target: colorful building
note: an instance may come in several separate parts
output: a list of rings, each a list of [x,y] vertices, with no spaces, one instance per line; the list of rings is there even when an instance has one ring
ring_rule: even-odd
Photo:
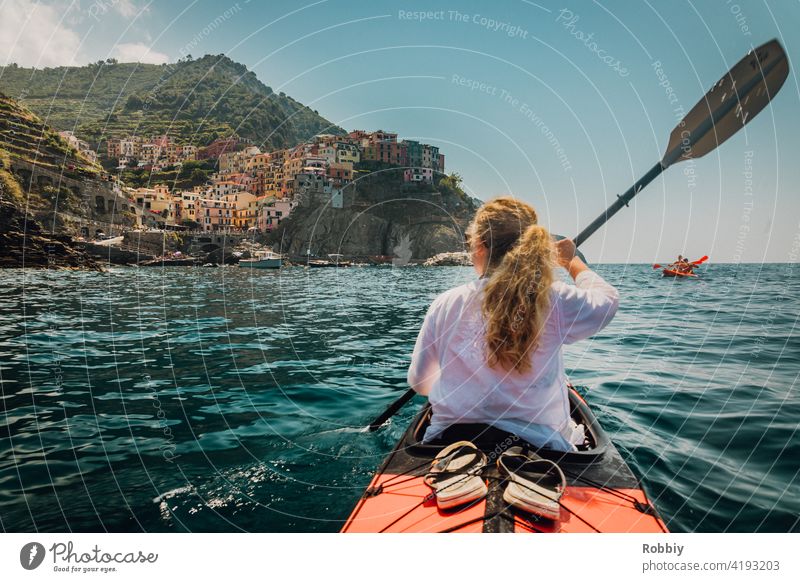
[[[233,228],[234,214],[234,210],[231,204],[225,200],[209,199],[201,199],[199,208],[200,212],[199,221],[203,230],[208,232],[217,231],[228,231]]]
[[[327,172],[326,174],[331,183],[335,187],[342,187],[353,181],[353,164],[348,162],[349,163],[335,163],[328,165]]]
[[[413,168],[408,168],[404,170],[404,182],[425,182],[429,183],[433,182],[433,169],[420,167],[415,167]]]
[[[256,223],[255,225],[258,230],[264,232],[268,232],[275,229],[280,223],[284,219],[289,216],[296,203],[287,199],[280,199],[272,197],[266,197],[260,201],[258,208]]]

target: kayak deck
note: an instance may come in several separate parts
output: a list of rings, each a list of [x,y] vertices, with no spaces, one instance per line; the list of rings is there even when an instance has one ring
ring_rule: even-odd
[[[426,406],[414,420],[375,476],[343,527],[342,532],[466,532],[484,533],[505,532],[667,532],[666,527],[649,501],[638,480],[624,461],[584,401],[574,390],[569,389],[574,420],[585,425],[589,436],[587,445],[575,453],[538,449],[536,453],[557,463],[567,476],[567,486],[561,501],[560,518],[554,521],[531,515],[511,507],[502,499],[504,484],[496,467],[497,456],[508,448],[525,444],[518,437],[486,425],[458,425],[447,430],[440,442],[421,444],[421,438],[430,418],[430,407]],[[483,475],[490,491],[484,500],[449,511],[441,511],[423,479],[433,458],[447,443],[465,439],[471,441],[488,455],[488,463]]]
[[[669,269],[664,269],[662,273],[662,277],[697,277],[697,274],[694,273],[677,271]]]

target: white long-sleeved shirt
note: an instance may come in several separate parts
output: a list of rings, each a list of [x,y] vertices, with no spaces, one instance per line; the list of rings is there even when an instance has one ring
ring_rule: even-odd
[[[533,444],[563,450],[573,449],[575,424],[570,419],[566,376],[562,356],[562,345],[588,338],[605,327],[616,314],[619,297],[617,290],[593,271],[583,271],[572,285],[558,280],[552,284],[550,308],[538,346],[530,355],[532,368],[524,374],[487,365],[484,321],[481,312],[482,291],[488,279],[480,279],[448,291],[437,297],[429,308],[417,339],[408,373],[408,382],[417,393],[429,396],[433,415],[424,440],[429,441],[450,425],[458,423],[485,423],[515,434]]]

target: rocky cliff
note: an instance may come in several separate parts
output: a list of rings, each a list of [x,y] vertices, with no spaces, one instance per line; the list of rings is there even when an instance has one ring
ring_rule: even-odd
[[[0,268],[30,267],[45,268],[67,268],[101,270],[100,265],[83,251],[73,246],[71,237],[48,234],[36,220],[26,214],[13,202],[7,196],[0,182]]]
[[[306,201],[292,212],[275,233],[271,241],[277,250],[292,257],[300,257],[309,254],[321,257],[334,253],[354,258],[378,257],[391,258],[394,264],[420,263],[437,254],[463,250],[463,233],[477,208],[475,200],[466,196],[459,186],[460,179],[455,175],[442,177],[434,184],[408,186],[403,184],[400,172],[396,169],[363,174],[345,189],[342,208],[334,208],[329,197],[319,196]]]
[[[92,213],[87,210],[86,185],[96,183],[99,169],[70,148],[53,129],[45,125],[34,114],[0,93],[0,267],[59,267],[99,269],[98,264],[82,251],[74,247],[65,227],[67,223],[86,224],[86,217]],[[109,187],[100,187],[103,195],[116,196]]]

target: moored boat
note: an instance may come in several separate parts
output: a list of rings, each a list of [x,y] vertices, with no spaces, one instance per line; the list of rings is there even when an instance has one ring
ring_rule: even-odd
[[[441,439],[423,445],[421,438],[430,420],[431,410],[428,405],[418,414],[376,474],[343,527],[342,532],[441,532],[527,533],[536,532],[623,532],[656,533],[667,532],[667,528],[648,498],[639,481],[604,431],[586,403],[573,388],[569,390],[572,417],[586,427],[587,441],[578,451],[567,452],[539,449],[534,453],[557,463],[568,479],[560,504],[560,516],[555,520],[541,518],[509,506],[503,499],[504,482],[496,465],[497,457],[510,447],[522,445],[523,441],[516,436],[486,425],[458,425],[448,428]],[[450,511],[440,510],[424,479],[434,457],[445,445],[462,440],[469,440],[485,453],[489,460],[481,475],[488,485],[488,495],[481,500]]]
[[[239,261],[239,265],[243,267],[266,269],[279,269],[282,265],[282,256],[276,253],[270,252],[263,253],[254,258],[248,259],[243,259]]]
[[[307,266],[311,268],[319,268],[342,267],[349,267],[353,264],[351,262],[342,260],[343,255],[339,254],[329,254],[327,260],[323,259],[309,259],[307,262]]]

